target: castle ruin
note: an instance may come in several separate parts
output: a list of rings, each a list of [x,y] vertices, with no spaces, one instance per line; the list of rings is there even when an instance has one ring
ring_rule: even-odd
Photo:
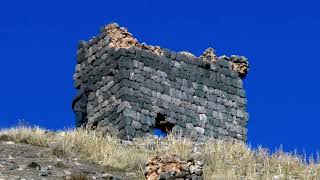
[[[104,132],[126,140],[153,134],[155,129],[168,133],[177,133],[197,141],[202,141],[210,137],[247,141],[247,130],[248,114],[246,110],[246,95],[243,86],[243,80],[248,72],[249,66],[247,59],[242,56],[217,56],[213,48],[208,48],[199,58],[188,52],[175,52],[171,50],[138,42],[126,28],[120,27],[116,22],[103,27],[100,34],[86,42],[80,41],[77,53],[77,63],[74,76],[74,85],[76,89],[86,86],[92,88],[87,97],[85,107],[86,127]]]

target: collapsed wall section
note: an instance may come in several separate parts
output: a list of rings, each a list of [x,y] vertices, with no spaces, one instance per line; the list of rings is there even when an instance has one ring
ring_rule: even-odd
[[[241,79],[238,72],[234,70],[233,64],[222,57],[217,59],[215,63],[204,61],[194,56],[190,56],[184,53],[179,53],[165,49],[161,49],[161,54],[136,46],[121,48],[110,46],[111,38],[106,32],[86,43],[80,43],[78,54],[78,63],[74,77],[76,89],[83,85],[89,85],[94,88],[88,98],[87,109],[87,127],[100,130],[103,132],[118,136],[123,139],[131,139],[135,137],[142,137],[148,134],[152,134],[155,127],[162,123],[172,125],[169,130],[174,133],[178,133],[198,141],[202,141],[209,137],[246,140],[248,115],[246,111],[246,100]]]

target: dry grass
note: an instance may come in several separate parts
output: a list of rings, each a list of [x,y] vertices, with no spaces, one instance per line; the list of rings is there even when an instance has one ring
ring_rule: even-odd
[[[60,156],[67,156],[75,154],[79,154],[84,158],[108,167],[131,172],[135,172],[142,177],[145,162],[152,156],[162,154],[177,154],[184,159],[195,155],[192,152],[192,142],[187,139],[170,136],[165,140],[161,141],[153,139],[144,139],[136,142],[135,145],[127,145],[123,144],[117,139],[107,136],[102,136],[97,132],[82,130],[70,130],[58,132],[53,134],[39,128],[34,128],[21,127],[17,128],[7,129],[0,131],[0,139],[4,139],[52,148],[53,154]],[[238,143],[227,142],[220,140],[211,140],[199,147],[197,156],[205,162],[204,171],[204,175],[205,179],[293,179],[320,179],[320,164],[313,161],[306,163],[305,158],[293,154],[280,151],[272,154],[266,149],[260,148],[256,150],[252,150],[244,143]]]
[[[87,176],[82,174],[78,174],[76,175],[72,175],[70,178],[70,180],[88,180]]]

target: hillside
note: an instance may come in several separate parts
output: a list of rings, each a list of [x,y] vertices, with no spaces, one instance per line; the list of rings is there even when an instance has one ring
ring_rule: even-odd
[[[204,162],[204,179],[316,179],[320,179],[320,165],[311,160],[308,165],[304,158],[293,154],[279,151],[271,155],[267,149],[252,150],[246,145],[239,142],[227,142],[220,140],[211,140],[204,144],[194,144],[187,139],[170,136],[162,140],[150,137],[149,139],[137,139],[133,142],[126,141],[121,142],[117,139],[107,136],[102,137],[96,132],[81,130],[73,130],[57,132],[52,132],[37,128],[18,127],[18,128],[0,130],[0,179],[17,179],[21,178],[30,179],[104,179],[118,179],[144,179],[144,171],[147,160],[156,155],[169,154],[175,154],[183,159],[194,157]]]

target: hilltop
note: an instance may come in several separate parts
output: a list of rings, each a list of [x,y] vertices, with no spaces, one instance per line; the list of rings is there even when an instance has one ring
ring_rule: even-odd
[[[182,158],[195,157],[204,162],[204,179],[320,179],[320,165],[311,161],[308,165],[303,157],[281,151],[271,154],[268,149],[259,148],[255,150],[250,149],[245,143],[239,142],[226,142],[222,140],[211,140],[205,143],[195,145],[192,141],[184,138],[174,137],[171,135],[163,139],[154,138],[146,139],[137,139],[133,142],[129,141],[126,142],[109,136],[102,136],[96,132],[84,130],[74,130],[55,132],[48,131],[38,128],[18,127],[20,128],[5,129],[0,131],[0,179],[17,179],[21,178],[28,179],[39,179],[43,178],[50,179],[111,179],[122,179],[144,179],[144,171],[146,162],[152,157],[156,155],[169,154],[174,154]]]

